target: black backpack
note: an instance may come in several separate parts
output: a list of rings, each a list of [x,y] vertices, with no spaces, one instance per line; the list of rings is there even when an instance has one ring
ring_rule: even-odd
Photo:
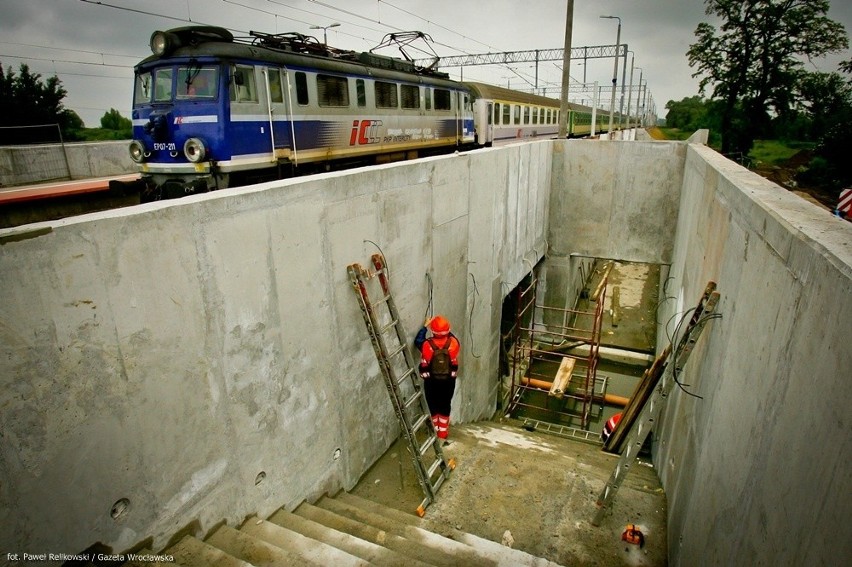
[[[443,348],[438,348],[431,337],[428,341],[433,351],[433,355],[430,362],[430,373],[432,378],[441,380],[449,378],[451,373],[451,357],[449,352],[449,348],[451,343],[451,338],[448,338]]]

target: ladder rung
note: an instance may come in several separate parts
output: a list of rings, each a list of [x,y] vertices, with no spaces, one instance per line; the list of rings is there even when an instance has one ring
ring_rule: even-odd
[[[389,359],[399,354],[408,347],[404,344],[400,344],[394,351],[390,352],[387,356]]]
[[[409,369],[396,381],[396,385],[398,386],[407,378],[411,376],[417,372],[413,369]]]
[[[422,414],[412,426],[412,431],[416,431],[426,423],[432,420],[430,414]]]
[[[438,458],[429,468],[427,471],[427,478],[431,478],[432,476],[438,468],[443,462],[443,458]]]
[[[384,334],[387,330],[393,327],[398,323],[398,319],[394,319],[386,325],[380,329],[380,334]]]
[[[391,297],[390,293],[372,302],[374,304],[372,305],[376,305],[386,303]]]
[[[412,406],[420,397],[420,392],[415,392],[413,396],[406,400],[403,405],[403,409],[406,409]]]
[[[430,435],[422,445],[419,449],[419,453],[422,457],[424,455],[437,439],[434,435]]]

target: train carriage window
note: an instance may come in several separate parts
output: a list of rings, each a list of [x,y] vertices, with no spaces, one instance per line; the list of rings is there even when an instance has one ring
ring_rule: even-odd
[[[530,107],[526,106],[524,108],[523,120],[523,124],[530,124]]]
[[[376,108],[396,108],[399,106],[398,101],[398,89],[396,83],[392,83],[377,81],[375,83],[375,90]]]
[[[356,79],[356,85],[357,107],[366,107],[366,96],[365,83],[363,79]]]
[[[298,104],[303,106],[309,104],[309,97],[308,92],[307,77],[304,72],[296,72],[295,77],[297,100]]]
[[[500,123],[501,105],[500,103],[495,103],[493,107],[493,122],[495,125]]]
[[[532,124],[538,124],[538,119],[539,109],[537,108],[533,108],[532,111]]]
[[[138,104],[150,102],[152,97],[152,78],[151,73],[143,73],[136,76],[134,92],[134,103]]]
[[[420,90],[418,86],[402,84],[401,87],[401,96],[402,108],[407,109],[420,109],[420,96],[419,92]]]
[[[349,96],[348,79],[344,77],[333,76],[318,74],[317,79],[318,105],[322,107],[349,107]]]
[[[502,119],[501,123],[504,125],[510,125],[511,121],[511,105],[503,103]]]
[[[232,67],[232,78],[229,91],[231,101],[245,103],[254,102],[258,102],[257,88],[255,79],[254,66],[236,65]]]
[[[520,105],[513,105],[514,113],[513,120],[513,124],[517,125],[521,123],[521,109]]]
[[[277,69],[268,69],[268,80],[270,95],[270,99],[272,103],[283,103],[283,93],[281,75],[280,71]]]
[[[451,101],[451,94],[449,90],[441,89],[435,89],[434,93],[435,105],[435,110],[452,110]]]
[[[158,69],[155,71],[154,88],[154,101],[156,102],[171,101],[172,89],[173,68],[166,68],[164,69]]]
[[[432,108],[432,89],[427,87],[426,89],[425,87],[425,110],[431,110]]]

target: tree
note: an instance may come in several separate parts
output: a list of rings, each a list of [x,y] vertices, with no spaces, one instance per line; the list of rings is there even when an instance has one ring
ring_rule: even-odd
[[[781,115],[795,103],[796,86],[804,65],[803,60],[838,52],[849,47],[844,26],[826,17],[829,0],[705,0],[707,14],[724,20],[718,30],[706,21],[698,25],[695,32],[697,42],[691,45],[687,53],[690,66],[697,69],[693,76],[700,77],[700,94],[704,94],[709,85],[713,87],[713,97],[721,99],[723,104],[721,126],[723,154],[748,154],[756,137],[770,127],[769,110]]]
[[[678,102],[672,100],[667,103],[665,107],[668,111],[665,118],[666,122],[666,126],[683,130],[693,130],[701,128],[707,112],[706,104],[701,95],[685,98]]]
[[[0,126],[24,126],[52,124],[59,124],[64,133],[74,117],[63,109],[62,102],[67,93],[56,76],[51,77],[43,82],[40,75],[31,73],[27,64],[21,64],[17,75],[11,67],[4,73],[0,63]],[[5,143],[12,142],[20,142],[20,134],[11,140],[0,140]]]
[[[100,118],[101,127],[105,129],[118,131],[131,130],[132,128],[132,124],[131,120],[122,116],[118,110],[112,108]]]

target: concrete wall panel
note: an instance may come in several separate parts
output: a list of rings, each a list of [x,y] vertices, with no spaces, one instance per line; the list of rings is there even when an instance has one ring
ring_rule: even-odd
[[[534,151],[506,148],[330,174],[208,194],[0,231],[0,408],[0,450],[1,549],[79,551],[98,541],[121,551],[150,536],[156,549],[186,525],[203,532],[222,520],[234,524],[253,512],[263,517],[279,507],[294,508],[301,500],[353,485],[398,434],[398,427],[345,269],[351,262],[366,264],[380,247],[388,259],[396,301],[411,339],[422,322],[428,296],[426,273],[432,274],[435,309],[449,315],[463,343],[462,375],[453,412],[455,422],[489,417],[494,410],[498,324],[490,308],[543,252],[550,173],[531,175],[523,170],[549,171],[550,151]],[[111,506],[124,497],[131,505],[117,521],[110,516]],[[512,246],[500,248],[493,235],[505,236]]]
[[[570,140],[562,142],[565,151],[555,153],[553,171],[554,192],[550,206],[550,230],[548,239],[553,256],[566,256],[572,253],[596,257],[651,263],[669,263],[672,252],[685,153],[685,144],[670,142],[634,142],[605,141],[592,144],[582,140]]]
[[[852,477],[844,465],[852,458],[846,403],[852,394],[847,370],[852,362],[848,338],[852,285],[852,226],[700,146],[689,147],[669,292],[678,299],[664,304],[665,317],[693,306],[708,279],[719,283],[721,319],[710,322],[682,378],[701,399],[675,391],[667,407],[658,437],[656,462],[669,498],[670,562],[676,565],[760,564],[829,564],[852,553],[852,543],[837,530],[852,509]]]

